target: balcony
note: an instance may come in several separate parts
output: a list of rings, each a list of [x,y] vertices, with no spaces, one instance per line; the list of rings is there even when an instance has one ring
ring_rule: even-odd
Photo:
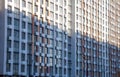
[[[57,58],[61,58],[61,56],[57,56]]]
[[[35,65],[38,66],[40,64],[37,62],[35,62]]]
[[[52,57],[52,54],[47,54],[47,57]]]
[[[47,73],[46,75],[49,76],[51,74]]]
[[[41,43],[41,46],[45,46],[45,44],[43,43]]]
[[[12,36],[8,36],[8,39],[11,40],[14,38]]]
[[[35,35],[39,35],[39,32],[35,32]]]
[[[26,11],[26,7],[22,7],[22,10]]]
[[[8,5],[14,6],[13,5],[12,1],[8,1]]]
[[[60,49],[57,45],[56,48],[58,51]]]
[[[19,41],[19,38],[18,37],[14,37],[14,40]]]
[[[45,54],[43,53],[41,53],[41,56],[45,56]]]
[[[8,13],[9,18],[10,17],[13,17],[13,13]]]
[[[8,51],[12,51],[12,48],[8,48]]]
[[[39,14],[38,10],[36,13],[35,11],[35,15],[39,15]]]
[[[26,64],[28,62],[24,61],[21,61],[21,64]]]
[[[37,1],[34,3],[37,5],[39,5],[39,2]]]
[[[47,19],[50,19],[49,15],[48,17],[47,15]]]
[[[39,76],[39,72],[38,74],[36,71],[35,76]]]
[[[53,30],[53,26],[47,25],[47,28]]]
[[[47,6],[47,10],[50,10],[50,8],[51,7]]]
[[[40,35],[43,37],[45,37],[45,34]]]
[[[39,24],[40,26],[39,21],[35,21],[35,23],[38,27]]]
[[[63,50],[68,51],[68,49],[66,48]]]
[[[39,46],[40,45],[39,42],[36,42],[36,45]]]
[[[39,56],[39,52],[38,51],[35,53],[38,57]]]
[[[53,38],[52,35],[47,35],[47,38]]]
[[[13,61],[12,60],[8,60],[8,63],[13,63]]]
[[[42,63],[41,62],[41,66],[44,66],[46,64]]]
[[[41,73],[41,76],[44,77],[45,75],[45,73]]]
[[[11,28],[12,30],[13,26],[12,24],[7,26],[9,27],[7,28]]]
[[[12,77],[12,72],[7,72],[6,71],[7,75],[11,75]]]

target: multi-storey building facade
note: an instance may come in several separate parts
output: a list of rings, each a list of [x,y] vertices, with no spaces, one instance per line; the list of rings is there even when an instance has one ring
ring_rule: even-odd
[[[120,26],[119,22],[120,16],[120,8],[119,10],[120,5],[118,0],[73,0],[72,3],[74,3],[72,9],[72,17],[73,21],[72,26],[72,48],[72,57],[75,59],[73,60],[72,61],[72,69],[73,76],[71,77],[111,77],[115,77],[118,75],[119,71],[119,60],[118,62],[120,47],[120,40],[119,36]]]
[[[120,1],[114,0],[0,0],[0,37],[1,41],[0,46],[0,76],[19,76],[28,77],[32,76],[41,77],[118,77],[120,70],[120,63],[119,59],[120,55]]]

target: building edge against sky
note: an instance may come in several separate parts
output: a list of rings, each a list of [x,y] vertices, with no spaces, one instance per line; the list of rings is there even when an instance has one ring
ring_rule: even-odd
[[[120,59],[119,61],[120,55],[120,1],[114,0],[0,0],[0,57],[1,55],[0,62],[0,75],[3,76],[13,76],[11,75],[27,76],[56,77],[118,77],[120,70]]]

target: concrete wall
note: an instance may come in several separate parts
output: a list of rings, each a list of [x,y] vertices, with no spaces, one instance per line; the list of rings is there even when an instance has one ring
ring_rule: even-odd
[[[4,15],[5,7],[4,9],[5,5],[4,7],[5,2],[4,4],[5,0],[0,0],[0,75],[3,74],[4,69],[3,71],[4,67],[3,64],[4,66],[4,44],[5,38],[4,40],[5,36],[5,23],[4,25],[5,19],[5,15],[4,17],[5,13]]]
[[[72,5],[72,23],[71,28],[72,28],[71,41],[72,47],[71,48],[71,52],[72,56],[71,54],[72,58],[72,72],[71,77],[76,77],[76,69],[75,71],[76,67],[76,42],[75,44],[76,40],[75,38],[76,38],[75,32],[76,34],[75,29],[75,24],[76,26],[75,21],[75,13],[76,15],[75,10],[75,0],[71,0],[73,4]]]

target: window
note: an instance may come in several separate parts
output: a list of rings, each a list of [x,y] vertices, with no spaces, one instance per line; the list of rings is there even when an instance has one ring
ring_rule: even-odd
[[[57,2],[58,2],[58,0],[54,0]]]
[[[66,23],[66,17],[64,17],[64,23]]]
[[[19,42],[14,41],[14,51],[18,52],[19,48]]]
[[[48,60],[50,65],[52,66],[52,58],[48,58],[50,59]]]
[[[43,8],[40,8],[40,14],[43,14]]]
[[[19,24],[20,26],[19,19],[14,19],[14,27],[15,29],[19,29]]]
[[[26,16],[26,12],[24,11],[22,11],[22,17],[25,18]]]
[[[11,52],[7,52],[7,60],[10,60],[11,58]]]
[[[8,5],[8,13],[12,13],[12,6]]]
[[[19,18],[20,12],[21,11],[17,8],[14,8],[14,17]]]
[[[28,41],[31,42],[32,38],[32,36],[29,32],[28,37]]]
[[[49,6],[48,0],[46,0],[46,6]]]
[[[59,32],[58,36],[61,38],[62,38],[62,33]]]
[[[7,24],[10,25],[12,24],[12,19],[13,18],[9,17],[7,19]]]
[[[43,4],[43,0],[40,0],[40,4]]]
[[[11,65],[12,64],[8,63],[6,65],[6,71],[9,72],[10,72],[10,69]]]
[[[59,19],[61,22],[62,23],[63,18],[61,14],[59,17]]]
[[[22,43],[21,46],[22,50],[25,50],[25,43]]]
[[[13,57],[14,61],[13,59],[14,63],[18,63],[19,61],[19,53],[14,52]]]
[[[20,5],[20,0],[14,0],[14,4],[18,6]]]
[[[57,42],[59,43],[59,47],[62,48],[62,42]]]
[[[71,45],[68,45],[68,51],[71,51]]]
[[[24,0],[22,0],[22,7],[26,7],[26,1]]]
[[[26,25],[25,27],[26,24],[23,20],[22,23],[22,29],[25,29]]]
[[[44,63],[46,64],[48,60],[48,58],[46,56],[44,59]]]
[[[45,40],[43,36],[42,39],[42,43],[45,43]]]
[[[78,22],[76,22],[76,28],[78,28]],[[78,34],[78,29],[77,32]]]
[[[29,76],[32,70],[31,65],[30,65],[28,66],[27,67],[27,73]]]
[[[61,7],[59,7],[60,14],[63,14],[63,8]]]
[[[19,69],[18,71],[19,67],[18,64],[13,64],[13,74],[18,74],[18,73]]]
[[[57,21],[58,17],[58,14],[55,14],[55,18]]]
[[[18,30],[14,30],[14,40],[18,41],[19,39],[19,31]]]
[[[8,48],[11,47],[11,40],[8,40],[7,42],[7,46]]]
[[[40,22],[44,23],[43,22],[43,17],[40,17]]]
[[[78,6],[76,9],[77,13],[78,11]]]
[[[52,39],[49,40],[51,45],[54,45],[54,43]]]
[[[64,6],[66,6],[66,0],[64,0]]]
[[[70,37],[71,34],[71,29],[68,29],[68,33]]]
[[[25,54],[23,52],[21,55],[21,61],[25,61]]]
[[[36,2],[38,2],[38,0],[33,0]]]
[[[72,18],[71,13],[68,13],[68,18],[71,19]]]
[[[34,31],[37,31],[38,29],[37,25],[34,25]]]
[[[55,18],[54,17],[54,12],[50,12],[51,19]]]
[[[59,3],[62,7],[63,5],[63,0],[59,0]]]
[[[35,12],[38,12],[38,7],[39,6],[35,5]]]
[[[54,9],[54,5],[51,1],[50,6],[52,12]]]
[[[29,12],[32,12],[32,3],[28,3],[28,8]]]
[[[50,20],[50,25],[53,26],[54,25],[54,21]]]
[[[49,14],[49,12],[46,8],[46,16],[50,15]]]
[[[64,74],[66,74],[66,69],[64,67]]]
[[[7,35],[8,37],[11,36],[12,30],[11,29],[7,29]]]
[[[22,32],[22,39],[25,39],[25,32]]]
[[[66,14],[66,9],[64,9],[64,14]]]
[[[28,19],[30,23],[32,20],[32,14],[30,13],[28,13]]]
[[[8,0],[8,2],[12,2],[12,0]]]
[[[56,5],[55,8],[56,11],[58,11],[58,5]]]
[[[39,22],[38,17],[36,14],[34,17],[34,21],[37,22]]]
[[[28,23],[28,32],[30,32],[31,34],[32,30],[32,24],[30,23]]]
[[[72,9],[72,7],[70,6],[68,6],[68,11],[71,11]]]
[[[25,72],[25,65],[21,65],[21,72]]]

